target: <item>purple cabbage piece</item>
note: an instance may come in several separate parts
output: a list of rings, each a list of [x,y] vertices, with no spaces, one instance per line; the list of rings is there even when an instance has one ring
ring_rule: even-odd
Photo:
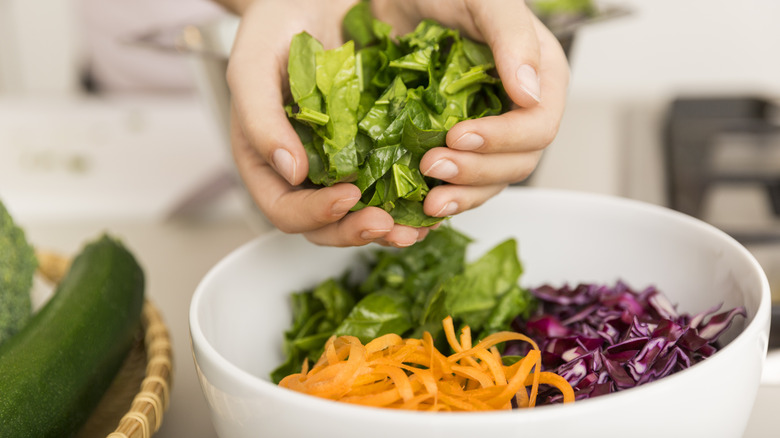
[[[739,307],[718,313],[722,305],[715,306],[695,315],[679,313],[674,305],[658,290],[652,286],[638,292],[633,290],[624,282],[618,281],[613,287],[594,284],[565,285],[559,288],[545,285],[530,290],[539,302],[537,312],[526,321],[518,317],[513,322],[513,328],[531,337],[538,343],[542,353],[543,369],[553,371],[565,378],[572,385],[577,401],[630,388],[659,379],[687,368],[715,353],[718,349],[717,340],[727,329],[737,315],[747,316],[745,308]],[[538,404],[559,402],[562,398],[555,388],[542,387],[539,394]],[[504,354],[526,354],[528,346],[522,343],[509,343]]]

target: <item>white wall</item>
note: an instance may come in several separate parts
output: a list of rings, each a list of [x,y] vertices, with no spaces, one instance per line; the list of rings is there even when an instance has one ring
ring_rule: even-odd
[[[87,62],[105,90],[126,92],[185,92],[193,90],[193,73],[185,59],[174,51],[157,49],[137,43],[140,37],[153,34],[160,35],[154,43],[172,48],[176,38],[184,26],[204,22],[222,14],[221,8],[209,0],[0,0],[0,95],[45,96],[72,96],[81,92],[80,78]]]
[[[78,92],[78,63],[80,44],[75,14],[75,0],[0,0],[0,94],[33,95],[69,95]]]
[[[630,16],[584,28],[578,38],[572,60],[574,71],[572,90],[574,96],[621,98],[654,98],[674,93],[754,91],[780,95],[780,0],[605,0],[604,3],[625,5],[634,11]]]

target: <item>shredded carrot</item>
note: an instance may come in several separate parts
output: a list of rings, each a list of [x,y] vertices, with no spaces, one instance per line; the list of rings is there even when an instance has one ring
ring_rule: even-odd
[[[447,357],[435,348],[431,335],[426,332],[421,339],[404,339],[394,334],[382,335],[363,346],[355,336],[330,337],[320,358],[312,367],[305,361],[301,372],[285,377],[278,385],[300,392],[334,400],[363,405],[401,409],[433,411],[476,411],[512,408],[512,401],[519,408],[534,407],[540,384],[550,385],[561,391],[564,403],[574,402],[574,391],[568,382],[557,374],[541,371],[541,353],[536,343],[522,333],[502,332],[489,335],[473,346],[470,329],[466,326],[462,328],[460,338],[456,335],[452,317],[446,317],[443,322],[446,339],[455,353]],[[532,348],[526,356],[511,365],[504,364],[496,345],[511,340],[528,342]]]

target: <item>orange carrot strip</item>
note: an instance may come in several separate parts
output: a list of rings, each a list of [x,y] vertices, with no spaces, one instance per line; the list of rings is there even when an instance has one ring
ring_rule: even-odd
[[[534,350],[539,350],[537,344],[530,338],[522,334],[513,332],[498,332],[487,336],[476,345],[469,350],[463,350],[463,349],[448,357],[449,362],[457,361],[471,354],[470,351],[478,348],[487,349],[499,343],[514,340],[519,340],[527,342],[531,344]]]
[[[389,390],[394,388],[394,383],[388,377],[387,379],[374,382],[363,385],[354,385],[350,390],[345,396],[355,396],[370,395],[375,394]]]
[[[439,401],[449,406],[455,410],[466,411],[474,411],[493,410],[492,407],[477,399],[468,399],[448,394],[445,390],[439,393]]]
[[[429,394],[434,395],[437,393],[436,379],[430,369],[423,369],[402,365],[403,369],[412,373],[422,384],[426,389]]]
[[[479,367],[478,362],[469,354],[465,354],[464,351],[466,349],[458,340],[454,330],[454,324],[451,317],[449,315],[443,322],[443,326],[446,338],[449,344],[453,350],[459,353],[463,353],[462,359],[463,357],[474,366]],[[462,329],[467,330],[469,334],[468,337],[470,343],[470,330],[467,326]]]
[[[575,397],[573,389],[566,379],[552,372],[540,372],[539,375],[541,384],[548,384],[558,389],[563,394],[563,403],[570,403],[575,401]],[[530,384],[527,380],[526,384]]]
[[[462,376],[468,379],[470,379],[478,383],[483,387],[496,386],[492,378],[486,373],[481,370],[474,367],[458,365],[452,365],[452,372],[456,375]]]
[[[493,376],[493,379],[496,385],[502,385],[507,383],[506,377],[504,371],[502,361],[497,361],[495,357],[488,351],[484,349],[476,349],[474,353],[487,367]]]
[[[340,401],[367,406],[381,407],[386,406],[401,399],[401,397],[397,388],[392,388],[392,389],[375,394],[349,397],[349,396],[341,398]]]
[[[372,340],[365,345],[368,354],[370,355],[379,352],[388,348],[392,346],[399,345],[403,343],[403,339],[399,335],[392,333],[378,337]]]
[[[469,349],[472,347],[472,343],[471,332],[470,327],[467,325],[461,329],[461,333],[460,342],[463,349]]]
[[[400,368],[389,366],[383,366],[385,365],[376,367],[376,372],[388,375],[397,388],[402,399],[406,402],[410,400],[414,397],[414,392],[410,381],[404,370]]]
[[[531,385],[531,389],[529,397],[529,407],[534,407],[536,404],[536,399],[538,394],[538,390],[540,382],[541,362],[541,355],[540,352],[535,361],[535,364],[533,370],[533,376]],[[537,352],[540,350],[532,350]]]
[[[497,362],[503,365],[503,359],[498,349],[494,346],[493,346],[488,349],[495,358]]]
[[[359,374],[353,383],[353,386],[362,386],[372,384],[380,381],[387,380],[387,376],[374,372],[374,370],[371,366],[360,370]]]
[[[418,410],[421,404],[426,401],[432,398],[433,394],[428,393],[424,393],[416,396],[410,400],[403,403],[397,406],[398,409],[414,410]]]
[[[332,379],[333,383],[344,381],[348,381],[352,382],[358,377],[361,366],[365,363],[365,348],[359,344],[354,344],[349,347],[349,355],[347,360],[334,363],[316,372],[313,369],[309,379],[315,382]]]
[[[519,388],[515,395],[516,400],[518,408],[525,408],[529,407],[530,400],[528,392],[524,386]]]
[[[536,358],[541,356],[537,350],[532,350],[519,362],[521,363],[514,374],[510,379],[505,388],[495,399],[499,400],[503,403],[515,396],[519,389],[525,386],[526,378],[529,374],[536,363]],[[535,393],[532,392],[530,399],[535,397]]]
[[[455,334],[455,333],[453,320],[451,316],[447,316],[443,322],[443,326],[446,338],[449,344],[454,351],[459,352],[464,351]]]
[[[436,374],[437,367],[441,373],[447,374],[451,373],[450,364],[446,357],[435,348],[432,337],[429,332],[424,332],[423,337],[423,344],[426,352],[430,357],[430,367],[434,372]]]

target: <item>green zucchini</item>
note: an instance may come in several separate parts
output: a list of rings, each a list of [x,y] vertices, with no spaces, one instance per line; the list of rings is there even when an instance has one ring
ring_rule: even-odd
[[[116,375],[139,333],[144,295],[144,273],[132,254],[117,239],[104,235],[85,246],[74,260],[67,274],[58,286],[53,296],[16,335],[0,345],[0,435],[4,438],[29,437],[73,437],[89,416]]]

